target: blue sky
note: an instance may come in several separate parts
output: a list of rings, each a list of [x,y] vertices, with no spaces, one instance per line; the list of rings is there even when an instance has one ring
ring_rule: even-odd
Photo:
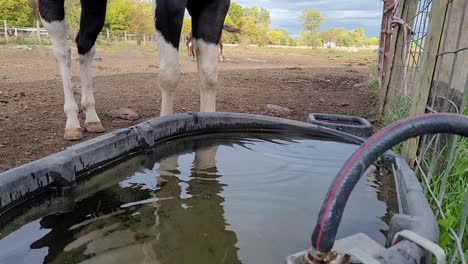
[[[368,37],[378,36],[380,28],[382,8],[382,0],[231,0],[243,6],[251,6],[255,5],[259,7],[264,7],[270,11],[272,23],[271,27],[285,29],[292,35],[297,36],[301,28],[299,17],[302,11],[306,9],[313,9],[318,10],[325,19],[325,21],[322,25],[321,30],[325,30],[330,27],[343,27],[350,30],[360,26],[364,27]]]

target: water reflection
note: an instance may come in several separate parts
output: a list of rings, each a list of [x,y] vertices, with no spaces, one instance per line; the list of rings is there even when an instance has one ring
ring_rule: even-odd
[[[27,215],[15,219],[16,227],[2,228],[0,244],[11,244],[13,249],[5,254],[0,251],[0,263],[5,260],[16,260],[15,263],[24,263],[23,259],[33,260],[26,263],[158,263],[164,264],[187,263],[270,263],[281,262],[286,255],[303,250],[309,245],[307,238],[327,189],[339,168],[356,146],[299,137],[253,134],[235,134],[229,135],[206,136],[175,140],[159,146],[155,151],[134,157],[79,184],[70,198],[73,202],[66,212],[50,214],[34,222],[34,207]],[[386,207],[380,194],[380,175],[376,179],[372,172],[367,179],[363,178],[350,198],[338,236],[342,237],[364,231],[377,241],[385,239],[378,231],[387,227],[379,218],[385,214]],[[22,237],[21,244],[15,241],[18,237]]]

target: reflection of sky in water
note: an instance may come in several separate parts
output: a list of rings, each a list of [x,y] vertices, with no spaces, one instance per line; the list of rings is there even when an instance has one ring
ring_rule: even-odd
[[[38,263],[38,261],[42,261],[48,253],[48,248],[35,249],[33,250],[29,247],[32,243],[41,238],[51,231],[49,229],[45,229],[41,228],[40,221],[41,219],[35,221],[25,225],[11,234],[6,238],[0,241],[0,263],[4,264],[11,263]],[[9,255],[3,255],[2,252],[7,252]]]

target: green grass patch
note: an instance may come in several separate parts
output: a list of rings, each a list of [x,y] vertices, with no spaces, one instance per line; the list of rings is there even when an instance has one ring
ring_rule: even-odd
[[[263,47],[259,48],[255,48],[260,52],[268,53],[285,54],[294,54],[312,56],[316,57],[335,58],[346,58],[364,60],[371,61],[375,60],[376,55],[375,50],[369,49],[363,49],[356,52],[341,50],[329,49],[319,48],[315,49],[309,48],[305,49],[305,48],[290,47],[280,48],[274,48]]]
[[[368,82],[368,87],[369,91],[377,95],[378,96],[380,96],[380,90],[378,84],[377,78],[375,74],[372,74],[369,79]]]
[[[48,46],[52,44],[48,41],[40,41],[32,39],[16,39],[12,38],[7,41],[4,39],[0,40],[0,46]]]
[[[387,103],[384,112],[382,120],[383,126],[385,127],[395,122],[408,117],[410,113],[411,107],[411,102],[408,98],[402,97],[397,97],[392,99]],[[397,153],[401,155],[403,144],[397,144],[392,150]]]

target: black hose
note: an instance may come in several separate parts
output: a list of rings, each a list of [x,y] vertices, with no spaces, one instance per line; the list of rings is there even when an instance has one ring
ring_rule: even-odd
[[[392,147],[410,138],[426,134],[449,133],[468,137],[468,117],[461,115],[445,113],[438,113],[436,114],[429,114],[408,118],[395,123],[387,127],[367,140],[347,161],[337,175],[329,189],[322,206],[311,240],[312,244],[312,248],[321,253],[326,253],[331,251],[333,246],[338,228],[348,199],[353,189],[366,169],[378,159],[385,152]]]

